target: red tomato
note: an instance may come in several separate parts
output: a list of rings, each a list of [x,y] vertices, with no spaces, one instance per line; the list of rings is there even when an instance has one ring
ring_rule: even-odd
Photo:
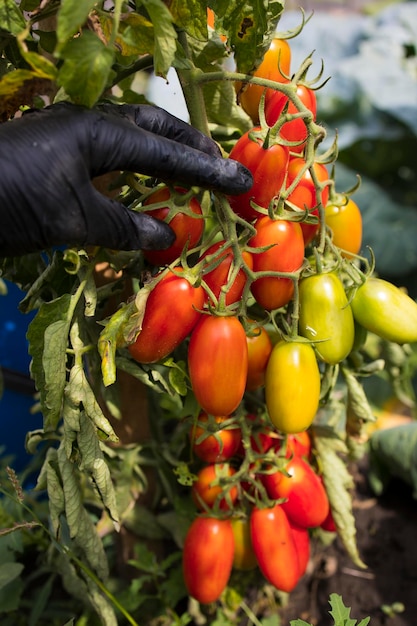
[[[230,275],[233,270],[233,265],[234,257],[233,250],[230,246],[219,254],[216,254],[219,249],[225,245],[225,240],[214,243],[202,254],[202,259],[206,259],[212,255],[215,257],[216,261],[215,267],[203,275],[204,280],[218,301],[223,287],[228,285]],[[240,300],[247,280],[247,276],[244,270],[240,267],[232,284],[226,293],[225,300],[225,304],[229,305]],[[249,269],[253,269],[253,264],[252,255],[246,251],[242,251],[242,257]],[[219,264],[218,259],[221,259]]]
[[[233,566],[237,570],[245,571],[255,569],[257,566],[257,560],[253,549],[250,531],[250,522],[248,518],[236,518],[232,520],[232,525],[234,537],[235,547]]]
[[[225,316],[203,315],[200,321],[194,329],[191,335],[188,352],[188,365],[192,388],[199,404],[204,411],[213,415],[230,415],[236,410],[242,399],[245,389],[248,365],[248,353],[245,330],[237,317]]]
[[[262,480],[270,499],[288,498],[281,506],[293,523],[302,527],[309,528],[320,526],[327,517],[329,510],[329,503],[326,491],[320,478],[306,461],[299,457],[293,457],[285,468],[289,476],[278,471],[272,474],[263,474]]]
[[[317,206],[318,202],[316,189],[309,168],[302,176],[301,180],[289,195],[287,200],[302,210],[308,210],[311,215],[319,216]],[[305,159],[301,157],[291,157],[289,163],[288,167],[287,188],[291,185],[303,169],[306,163]],[[301,221],[301,226],[306,247],[312,241],[319,229],[319,224],[309,224]],[[326,166],[320,163],[314,162],[313,169],[320,183],[329,179],[329,175]],[[328,200],[329,192],[328,185],[321,191],[321,201],[324,208]]]
[[[193,451],[198,457],[207,463],[216,463],[227,460],[235,455],[241,443],[241,431],[237,424],[232,424],[226,428],[222,427],[223,423],[229,419],[227,416],[213,416],[209,417],[206,412],[201,412],[198,418],[198,422],[191,427],[189,434]]]
[[[311,454],[311,441],[310,436],[307,431],[302,431],[298,433],[291,433],[286,436],[286,442],[285,440],[286,450],[285,454],[286,458],[290,458],[294,456],[304,457],[308,459]],[[274,448],[278,451],[284,444],[283,440],[279,439]]]
[[[287,170],[289,158],[289,151],[287,147],[276,143],[269,146],[265,144],[266,140],[265,133],[261,132],[258,126],[245,133],[237,142],[230,153],[229,158],[239,161],[249,169],[253,176],[253,184],[250,190],[242,194],[228,197],[229,203],[235,213],[250,222],[262,215],[251,205],[251,201],[267,210],[274,197],[278,196],[283,186]]]
[[[293,523],[290,518],[288,518],[298,557],[299,573],[300,578],[305,574],[308,564],[310,556],[310,537],[308,529],[299,526]]]
[[[182,211],[182,205],[176,205],[175,211],[170,211],[170,206],[144,211],[148,214],[157,219],[168,223],[174,232],[176,237],[173,244],[167,250],[151,250],[143,251],[144,257],[151,263],[155,265],[169,265],[180,256],[185,246],[188,245],[188,249],[194,248],[200,240],[204,229],[204,221],[200,204],[194,196],[185,206],[188,214]],[[171,190],[167,187],[162,187],[150,195],[144,202],[144,206],[148,206],[154,203],[160,203],[171,199]],[[187,192],[182,188],[174,188],[179,194]],[[195,218],[188,213],[195,214]]]
[[[304,241],[301,228],[298,223],[285,220],[271,220],[267,215],[256,220],[254,226],[257,232],[248,243],[253,248],[272,246],[269,250],[258,253],[253,252],[253,271],[258,272],[266,271],[287,272],[294,272],[300,269],[304,259]],[[290,301],[294,292],[294,283],[290,278],[280,277],[262,277],[254,281],[250,287],[253,295],[260,306],[269,311],[280,308]]]
[[[357,204],[350,198],[346,196],[344,203],[340,204],[328,203],[325,207],[325,219],[326,225],[331,229],[333,244],[341,249],[341,255],[347,258],[351,258],[360,252],[362,241],[362,217],[361,212]]]
[[[256,327],[251,329],[251,335],[247,335],[248,355],[248,370],[246,386],[246,391],[253,391],[264,385],[265,381],[265,373],[268,360],[272,350],[272,342],[267,332],[263,326],[256,325]]]
[[[278,589],[285,592],[291,592],[295,587],[299,579],[299,563],[294,540],[288,519],[281,505],[276,505],[270,508],[253,507],[250,519],[252,545],[260,569],[267,580]]]
[[[158,361],[168,356],[191,332],[201,316],[200,310],[204,307],[205,294],[201,286],[195,287],[183,276],[168,272],[152,290],[147,299],[144,317],[142,323],[142,329],[134,343],[128,346],[131,356],[140,363],[150,363]]]
[[[184,579],[189,595],[204,604],[215,602],[220,596],[226,587],[232,570],[234,554],[234,538],[231,521],[207,517],[198,517],[192,523],[185,538],[183,553],[183,571]]]
[[[320,526],[322,529],[328,532],[337,532],[337,528],[333,517],[331,509],[329,509],[329,512],[326,518],[322,523]]]
[[[299,111],[294,104],[282,92],[269,90],[266,95],[265,104],[265,116],[268,126],[273,126],[280,116],[284,109],[285,105],[289,102],[287,112],[289,114],[294,114]],[[296,142],[300,145],[291,146],[291,151],[296,152],[302,152],[308,135],[306,124],[302,118],[298,118],[285,123],[281,128],[280,133],[282,137],[291,142]],[[316,119],[317,105],[315,92],[304,85],[297,85],[296,94],[306,108],[312,112],[314,122]]]
[[[228,464],[224,463],[214,463],[205,466],[198,472],[197,479],[192,486],[192,497],[195,504],[199,510],[203,510],[205,507],[212,508],[216,505],[222,510],[227,510],[237,500],[238,492],[236,485],[227,490],[227,497],[221,497],[225,491],[225,487],[217,482],[222,478],[231,476],[237,471]]]
[[[286,82],[290,73],[291,51],[290,47],[287,41],[282,39],[274,38],[260,65],[253,73],[254,76],[271,80],[278,82]],[[242,87],[242,83],[236,83],[236,90],[238,94],[239,103],[255,124],[259,122],[259,106],[262,94],[266,90],[262,86],[251,84]],[[272,92],[267,89],[266,93]]]

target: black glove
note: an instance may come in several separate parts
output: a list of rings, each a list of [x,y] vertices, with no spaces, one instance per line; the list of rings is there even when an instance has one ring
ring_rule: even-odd
[[[170,246],[174,236],[169,226],[146,215],[135,212],[99,193],[91,183],[91,178],[115,170],[127,170],[186,185],[194,185],[231,194],[239,194],[249,189],[252,183],[250,172],[235,161],[222,158],[219,149],[213,141],[189,125],[159,108],[148,105],[103,105],[92,110],[66,103],[59,103],[41,110],[27,113],[20,118],[0,125],[0,256],[16,256],[63,244],[83,246],[97,245],[119,250],[162,249]]]

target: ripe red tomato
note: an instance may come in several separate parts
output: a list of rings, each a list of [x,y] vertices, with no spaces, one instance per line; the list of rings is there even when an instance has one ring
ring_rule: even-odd
[[[252,248],[272,247],[265,251],[258,253],[253,252],[253,271],[258,272],[268,271],[273,272],[295,272],[300,269],[304,259],[304,241],[301,228],[298,223],[285,220],[272,220],[267,216],[263,216],[254,223],[256,234],[250,239],[249,244]],[[280,308],[290,301],[294,292],[294,284],[291,278],[270,276],[257,279],[251,285],[252,294],[260,306],[269,311]]]
[[[224,240],[212,244],[204,253],[201,258],[208,260],[208,267],[211,262],[210,256],[212,255],[216,258],[216,263],[215,267],[203,275],[204,280],[218,301],[222,290],[228,283],[232,271],[234,258],[233,250],[230,245],[226,248],[221,253],[217,254],[218,250],[224,246],[226,242]],[[232,284],[226,293],[225,298],[225,304],[229,305],[240,300],[247,280],[247,275],[241,267],[238,271]],[[253,269],[253,262],[252,255],[247,251],[242,251],[242,256],[245,263],[249,269]]]
[[[199,470],[196,481],[192,484],[192,497],[196,507],[200,510],[204,510],[205,507],[212,508],[216,505],[222,510],[226,510],[230,508],[236,500],[238,495],[238,490],[236,485],[227,490],[227,497],[224,495],[225,491],[225,487],[217,482],[222,478],[231,476],[237,471],[227,463],[214,463],[205,466]]]
[[[201,316],[200,312],[204,305],[205,294],[201,286],[195,287],[183,276],[168,272],[151,291],[146,302],[145,312],[142,323],[142,329],[134,343],[128,346],[131,356],[140,363],[150,363],[158,361],[168,356],[190,333]]]
[[[299,576],[300,578],[305,574],[308,564],[310,556],[310,537],[308,529],[299,526],[293,523],[290,518],[288,518],[297,553],[299,569]]]
[[[241,431],[237,424],[231,424],[228,428],[221,427],[230,418],[227,416],[209,416],[204,412],[200,412],[197,423],[190,428],[189,435],[193,451],[199,458],[207,463],[216,463],[227,460],[235,455],[241,443]]]
[[[337,528],[333,517],[331,509],[329,509],[329,512],[326,518],[322,523],[320,526],[322,529],[328,532],[337,532]]]
[[[235,548],[233,566],[236,570],[246,571],[254,569],[257,567],[257,560],[253,549],[250,531],[250,523],[249,518],[234,518],[232,521],[232,527],[234,536]]]
[[[253,548],[260,569],[267,580],[278,589],[285,592],[291,592],[295,587],[299,579],[299,563],[294,540],[288,519],[281,505],[278,504],[270,508],[253,508],[250,516],[251,536]]]
[[[257,325],[251,329],[251,334],[247,335],[248,355],[248,370],[246,386],[246,391],[253,391],[264,385],[265,381],[265,374],[268,360],[272,350],[272,342],[267,332],[263,326]]]
[[[189,595],[204,604],[214,602],[219,598],[226,587],[232,570],[234,554],[234,536],[231,521],[227,519],[220,519],[208,517],[198,517],[192,523],[185,538],[183,553],[183,571],[184,579]]]
[[[351,258],[360,252],[362,241],[362,217],[361,212],[358,206],[352,199],[345,196],[345,202],[341,204],[328,203],[325,207],[325,219],[326,225],[330,228],[334,245],[341,249],[341,255],[347,258]]]
[[[188,365],[192,388],[199,404],[203,410],[212,415],[230,415],[236,410],[242,399],[245,389],[248,365],[248,351],[245,331],[237,317],[229,316],[204,315],[191,334],[188,352]]]
[[[291,100],[290,102],[288,98],[283,92],[269,90],[266,95],[265,102],[265,116],[268,126],[273,126],[280,116],[283,111],[285,106],[289,101],[287,112],[289,114],[296,114],[298,110]],[[306,124],[302,118],[297,118],[293,120],[285,123],[280,129],[280,133],[282,137],[291,142],[296,142],[300,145],[291,146],[291,151],[299,153],[303,150],[308,134]],[[303,85],[297,85],[296,94],[306,108],[312,112],[314,122],[316,119],[317,105],[315,92],[311,89]]]
[[[289,158],[289,149],[285,146],[275,143],[268,145],[265,133],[261,131],[259,127],[255,127],[240,137],[230,153],[229,158],[239,161],[249,169],[253,176],[253,184],[250,190],[242,194],[228,197],[229,203],[235,213],[250,223],[261,215],[251,204],[252,202],[267,210],[274,197],[278,196],[284,184]]]
[[[175,211],[170,211],[170,207],[166,206],[152,210],[145,210],[144,212],[159,220],[167,222],[174,232],[176,237],[173,244],[167,250],[151,250],[143,251],[144,257],[151,263],[156,266],[163,265],[168,265],[179,258],[185,246],[188,245],[188,250],[194,248],[200,240],[204,229],[204,221],[200,204],[197,199],[193,197],[185,206],[187,213],[182,210],[182,205],[176,205]],[[155,203],[160,203],[171,199],[171,190],[167,187],[163,187],[158,189],[147,198],[144,203],[145,207]],[[186,190],[179,187],[174,190],[180,194],[185,194]]]
[[[265,396],[269,417],[276,428],[283,433],[298,433],[309,428],[317,412],[319,405],[321,382],[319,369],[314,349],[309,343],[302,342],[281,340],[273,348],[267,366],[265,384]]]
[[[308,210],[311,215],[319,216],[317,207],[318,203],[317,193],[310,170],[308,168],[302,176],[300,181],[286,199],[301,210]],[[291,157],[289,163],[288,168],[287,187],[288,189],[305,167],[306,163],[305,159],[301,157]],[[305,222],[301,222],[301,226],[306,247],[312,241],[319,229],[319,223],[315,224],[310,224]],[[312,167],[319,182],[323,183],[329,179],[329,175],[325,165],[317,162],[315,162]],[[325,186],[321,193],[321,201],[324,208],[328,200],[329,192],[328,186]]]
[[[270,499],[288,498],[281,506],[293,523],[305,528],[319,527],[327,517],[329,510],[329,501],[322,481],[312,468],[303,458],[293,457],[285,468],[288,476],[279,471],[271,474],[263,474],[262,480]]]
[[[286,82],[290,73],[291,54],[291,50],[287,41],[282,39],[274,38],[260,65],[253,73],[254,76],[271,80],[278,82]],[[252,84],[242,87],[242,83],[237,82],[235,86],[238,96],[238,100],[244,110],[251,118],[254,124],[257,124],[259,120],[259,106],[262,95],[266,88]],[[267,94],[272,90],[266,90]]]

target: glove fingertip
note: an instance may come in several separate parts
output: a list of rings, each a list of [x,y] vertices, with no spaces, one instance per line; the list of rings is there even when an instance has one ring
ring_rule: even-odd
[[[130,211],[130,215],[132,223],[136,231],[136,248],[144,250],[164,250],[170,247],[175,242],[175,234],[169,225],[146,214]]]

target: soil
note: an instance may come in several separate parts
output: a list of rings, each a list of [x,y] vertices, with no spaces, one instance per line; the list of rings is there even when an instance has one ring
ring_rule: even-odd
[[[376,498],[370,488],[367,479],[367,459],[354,468],[355,486],[354,508],[357,530],[357,539],[360,556],[367,565],[367,570],[361,570],[352,562],[338,538],[329,546],[313,545],[311,562],[306,575],[291,595],[289,602],[282,614],[282,624],[286,626],[293,619],[301,618],[315,626],[330,626],[335,623],[328,613],[330,607],[328,602],[331,592],[341,595],[345,606],[351,607],[350,617],[359,623],[364,618],[370,616],[369,626],[417,626],[417,500],[413,499],[411,489],[399,480],[394,480],[381,497]],[[403,605],[401,612],[395,612],[396,603]]]

